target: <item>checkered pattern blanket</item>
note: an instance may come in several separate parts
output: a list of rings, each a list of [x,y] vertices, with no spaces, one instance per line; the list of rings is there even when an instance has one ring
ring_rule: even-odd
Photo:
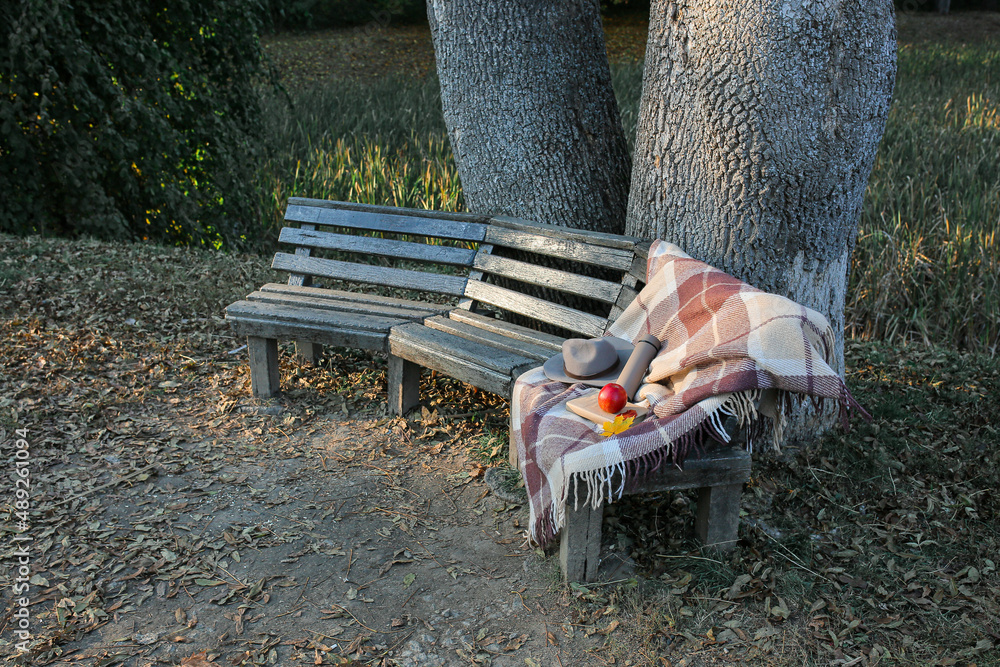
[[[763,292],[688,256],[674,244],[658,241],[650,248],[646,286],[606,333],[634,342],[649,333],[663,342],[638,397],[649,402],[653,415],[617,436],[603,437],[603,428],[566,410],[566,401],[596,390],[581,384],[569,385],[549,380],[538,367],[517,379],[512,396],[512,424],[530,507],[530,539],[541,546],[551,541],[563,525],[567,498],[597,506],[620,498],[628,485],[656,471],[663,464],[682,466],[690,450],[699,448],[710,437],[728,443],[723,421],[731,415],[748,429],[760,425],[762,416],[770,417],[777,445],[781,438],[785,415],[794,394],[838,401],[845,424],[849,409],[861,410],[831,365],[835,339],[826,317],[783,297]]]

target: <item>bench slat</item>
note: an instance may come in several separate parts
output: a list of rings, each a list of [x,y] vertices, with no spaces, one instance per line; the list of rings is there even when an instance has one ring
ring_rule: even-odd
[[[527,283],[598,300],[610,304],[615,303],[621,288],[620,284],[541,266],[485,253],[478,253],[471,266],[486,273],[503,276]]]
[[[564,338],[550,334],[541,332],[491,317],[489,317],[462,309],[456,309],[449,312],[449,317],[454,320],[511,338],[517,339],[543,347],[549,350],[549,356],[561,352]]]
[[[363,236],[355,236],[285,227],[281,230],[279,241],[299,246],[336,250],[418,261],[431,262],[459,266],[470,266],[477,252],[471,249],[411,242]]]
[[[311,281],[311,278],[300,274],[290,274],[287,283],[288,285],[297,286],[308,286]],[[311,256],[311,250],[308,248],[295,248],[295,255],[306,256],[306,257]],[[302,224],[302,231],[310,231],[315,229],[314,225],[308,224]]]
[[[602,335],[607,319],[592,315],[499,286],[470,279],[465,288],[465,295],[478,301],[523,315],[530,318],[549,323],[582,334],[586,337],[597,337]]]
[[[571,240],[625,250],[631,253],[637,242],[641,242],[640,238],[572,228],[516,218],[508,216],[494,216],[490,221],[495,225],[561,239]]]
[[[484,343],[491,347],[538,360],[539,364],[553,355],[550,349],[533,343],[506,336],[454,320],[444,316],[435,316],[424,320],[424,324],[430,328],[452,334],[471,341]]]
[[[245,300],[257,303],[267,303],[324,310],[344,313],[365,314],[410,320],[417,320],[436,315],[441,312],[427,308],[420,310],[405,308],[379,303],[365,299],[327,299],[301,295],[256,291],[247,296]]]
[[[290,204],[286,209],[285,221],[292,222],[325,225],[409,235],[427,236],[457,240],[480,242],[484,240],[487,226],[480,223],[438,219],[378,212],[372,212]]]
[[[388,333],[391,327],[409,320],[339,312],[335,314],[325,311],[246,301],[239,301],[227,307],[226,318],[238,335],[275,339],[295,339],[329,345],[388,351]]]
[[[436,370],[485,390],[509,398],[514,376],[518,376],[522,371],[537,365],[537,360],[472,341],[416,323],[407,323],[393,328],[389,337],[389,347],[391,353],[424,367]]]
[[[628,250],[591,245],[578,241],[544,236],[519,230],[500,227],[490,227],[486,233],[486,242],[501,246],[513,248],[544,255],[625,271],[631,267],[634,253]]]
[[[388,352],[388,333],[376,332],[364,329],[339,328],[333,329],[327,327],[300,323],[284,322],[265,319],[257,320],[251,318],[233,321],[234,332],[243,336],[280,340],[291,339],[328,346],[356,348],[384,352]]]
[[[335,303],[343,301],[363,303],[372,303],[382,306],[391,306],[406,310],[410,310],[420,314],[428,313],[433,314],[450,310],[454,306],[384,296],[361,292],[343,291],[320,287],[303,287],[291,286],[279,283],[268,283],[259,288],[259,292],[277,293],[298,296],[306,296],[329,300]]]
[[[663,465],[656,473],[641,480],[627,490],[626,494],[636,494],[667,490],[675,490],[744,483],[750,478],[751,466],[751,455],[742,449],[725,446],[718,446],[706,451],[702,456],[685,459],[683,471],[671,465]]]
[[[237,321],[241,319],[268,319],[284,322],[292,322],[336,328],[344,327],[354,329],[361,329],[386,333],[392,326],[412,320],[405,318],[374,315],[364,315],[342,311],[334,311],[276,303],[243,300],[226,307],[226,317]]]
[[[467,279],[462,277],[386,267],[379,267],[336,260],[298,256],[286,253],[276,253],[272,265],[274,269],[348,281],[366,283],[413,290],[433,292],[455,296],[463,296]]]
[[[424,209],[400,207],[388,205],[380,205],[300,197],[289,197],[288,206],[294,205],[327,209],[335,209],[393,215],[405,215],[420,218],[432,218],[441,220],[480,223],[488,223],[491,217],[487,215],[464,212],[453,212]]]

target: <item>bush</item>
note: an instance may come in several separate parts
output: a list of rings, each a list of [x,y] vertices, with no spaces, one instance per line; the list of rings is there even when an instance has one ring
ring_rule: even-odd
[[[257,37],[263,9],[258,0],[176,0],[166,3],[84,0],[24,0],[0,5],[0,232],[87,235],[109,239],[155,239],[178,243],[232,244],[242,242],[245,225],[256,217],[250,140],[259,124],[259,98],[254,81],[261,73],[261,53]]]

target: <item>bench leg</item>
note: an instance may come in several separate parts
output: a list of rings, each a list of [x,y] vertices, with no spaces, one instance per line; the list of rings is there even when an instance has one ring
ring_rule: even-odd
[[[419,390],[420,366],[390,353],[388,361],[388,401],[390,414],[402,416],[419,403]]]
[[[705,546],[721,551],[727,551],[735,547],[738,536],[740,501],[742,490],[742,483],[698,488],[697,512],[695,523],[696,536]]]
[[[259,398],[270,398],[280,391],[280,382],[277,339],[249,336],[248,345],[250,361],[252,396]]]
[[[572,498],[567,500],[565,523],[561,531],[559,558],[564,582],[590,582],[596,580],[600,558],[603,512],[603,504],[595,510],[587,503],[582,503],[579,508],[574,509]]]
[[[317,364],[323,353],[323,345],[303,340],[296,340],[295,343],[296,356],[305,362],[313,365]]]
[[[509,425],[508,432],[509,436],[508,449],[508,453],[510,466],[516,470],[519,469],[519,454],[514,431],[514,426],[512,421],[509,421]]]

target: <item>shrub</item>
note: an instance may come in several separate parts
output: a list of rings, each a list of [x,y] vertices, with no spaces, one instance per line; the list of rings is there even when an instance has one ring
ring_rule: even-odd
[[[180,243],[232,244],[241,240],[245,223],[255,218],[250,138],[258,127],[259,103],[254,79],[261,74],[261,53],[257,37],[262,8],[258,0],[176,0],[166,3],[84,0],[26,0],[0,3],[0,231],[158,240]]]

